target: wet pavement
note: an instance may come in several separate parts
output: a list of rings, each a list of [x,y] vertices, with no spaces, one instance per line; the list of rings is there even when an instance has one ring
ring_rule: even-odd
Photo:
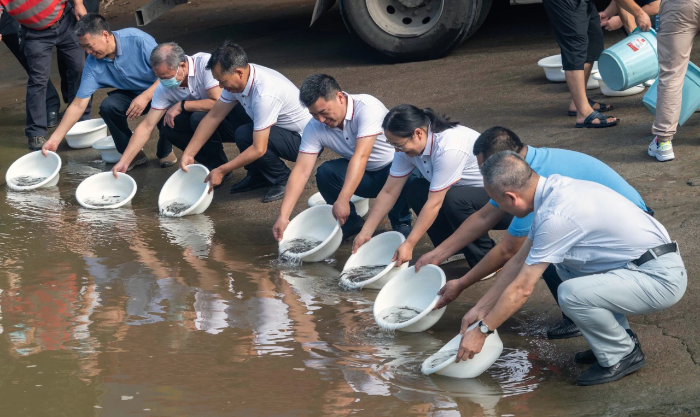
[[[564,85],[548,83],[535,62],[557,51],[541,6],[498,7],[475,37],[445,59],[419,63],[390,64],[346,33],[336,10],[323,17],[316,28],[306,29],[311,9],[308,1],[219,2],[208,0],[178,7],[148,28],[158,41],[176,40],[190,53],[212,50],[221,39],[232,37],[248,51],[251,61],[279,70],[299,85],[307,74],[323,71],[334,75],[348,92],[374,94],[389,107],[403,102],[432,107],[479,131],[496,124],[512,127],[527,143],[584,151],[610,164],[635,186],[681,246],[691,279],[686,296],[678,305],[662,313],[630,319],[648,358],[644,369],[616,383],[584,388],[572,384],[585,367],[573,364],[573,353],[587,348],[584,339],[548,341],[543,333],[560,315],[543,282],[527,305],[499,330],[505,349],[498,362],[477,380],[457,380],[420,374],[421,363],[457,334],[461,317],[491,283],[479,283],[451,305],[431,331],[415,334],[380,331],[372,316],[373,290],[347,291],[337,284],[350,249],[348,242],[328,261],[293,267],[277,262],[277,246],[270,233],[281,203],[260,204],[265,190],[231,196],[222,186],[205,214],[174,219],[158,216],[158,190],[175,168],[159,169],[156,159],[130,173],[140,187],[130,205],[106,212],[80,208],[74,197],[75,189],[84,178],[107,169],[96,151],[58,148],[64,162],[58,187],[23,194],[0,187],[0,416],[238,415],[243,416],[409,415],[462,416],[658,415],[700,413],[700,336],[697,256],[699,224],[697,214],[700,119],[692,118],[677,136],[676,161],[658,165],[645,155],[651,117],[640,103],[641,96],[605,100],[619,108],[613,113],[624,120],[618,128],[589,131],[572,128],[573,120],[566,117],[567,94]],[[24,75],[0,46],[0,178],[14,160],[26,152],[23,137]],[[132,25],[131,12],[144,0],[108,6],[106,13],[115,28]],[[466,264],[460,261],[444,269],[450,279],[465,273]],[[297,206],[297,214],[316,190],[312,180]],[[413,259],[431,248],[424,238]],[[225,145],[229,156],[235,155],[235,146]],[[145,150],[153,157],[155,140]],[[620,37],[607,34],[608,45]]]

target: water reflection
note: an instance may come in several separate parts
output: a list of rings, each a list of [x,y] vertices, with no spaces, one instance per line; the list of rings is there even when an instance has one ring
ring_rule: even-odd
[[[214,232],[214,224],[208,216],[204,214],[177,218],[159,216],[159,222],[160,228],[165,232],[170,242],[190,251],[194,255],[200,257],[204,257],[208,255]]]

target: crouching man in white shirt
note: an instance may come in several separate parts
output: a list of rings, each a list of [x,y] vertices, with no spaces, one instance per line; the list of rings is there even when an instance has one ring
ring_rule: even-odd
[[[639,341],[630,328],[626,316],[655,313],[670,307],[680,300],[686,290],[687,274],[676,243],[672,242],[666,230],[660,223],[622,195],[600,184],[556,175],[540,178],[522,157],[511,151],[502,151],[490,157],[481,167],[486,190],[502,209],[520,218],[534,211],[534,219],[527,240],[520,250],[504,267],[493,286],[465,316],[462,322],[463,336],[457,358],[466,359],[481,351],[486,336],[498,327],[524,304],[544,271],[552,263],[563,281],[558,290],[559,305],[566,314],[578,327],[592,349],[575,355],[576,362],[594,364],[575,381],[579,385],[594,385],[615,381],[641,368],[646,363]],[[479,325],[465,334],[467,327],[478,320]]]
[[[327,203],[333,205],[332,213],[341,225],[344,240],[356,234],[362,229],[364,222],[357,214],[354,205],[350,200],[353,195],[375,199],[387,180],[395,152],[382,133],[382,122],[389,110],[375,97],[364,94],[350,94],[343,92],[334,77],[323,74],[316,74],[308,77],[301,86],[300,99],[308,108],[314,119],[309,122],[304,131],[296,163],[290,176],[279,216],[273,228],[273,235],[279,241],[289,223],[289,218],[309,178],[318,156],[327,147],[342,157],[325,162],[318,168],[316,175],[317,187]],[[411,215],[406,198],[400,198],[388,214],[393,229],[406,235],[410,234]]]

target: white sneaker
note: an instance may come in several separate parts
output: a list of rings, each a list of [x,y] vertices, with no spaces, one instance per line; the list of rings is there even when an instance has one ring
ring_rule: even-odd
[[[672,160],[675,158],[671,141],[662,142],[658,143],[658,137],[655,137],[652,141],[649,146],[648,151],[649,156],[654,157],[661,162]]]

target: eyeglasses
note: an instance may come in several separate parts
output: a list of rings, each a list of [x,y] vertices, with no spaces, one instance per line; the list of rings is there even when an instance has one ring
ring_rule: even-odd
[[[388,143],[396,150],[403,152],[405,147],[407,144],[412,138],[413,137],[410,137],[406,139],[402,145],[397,145],[393,143],[389,142]]]

